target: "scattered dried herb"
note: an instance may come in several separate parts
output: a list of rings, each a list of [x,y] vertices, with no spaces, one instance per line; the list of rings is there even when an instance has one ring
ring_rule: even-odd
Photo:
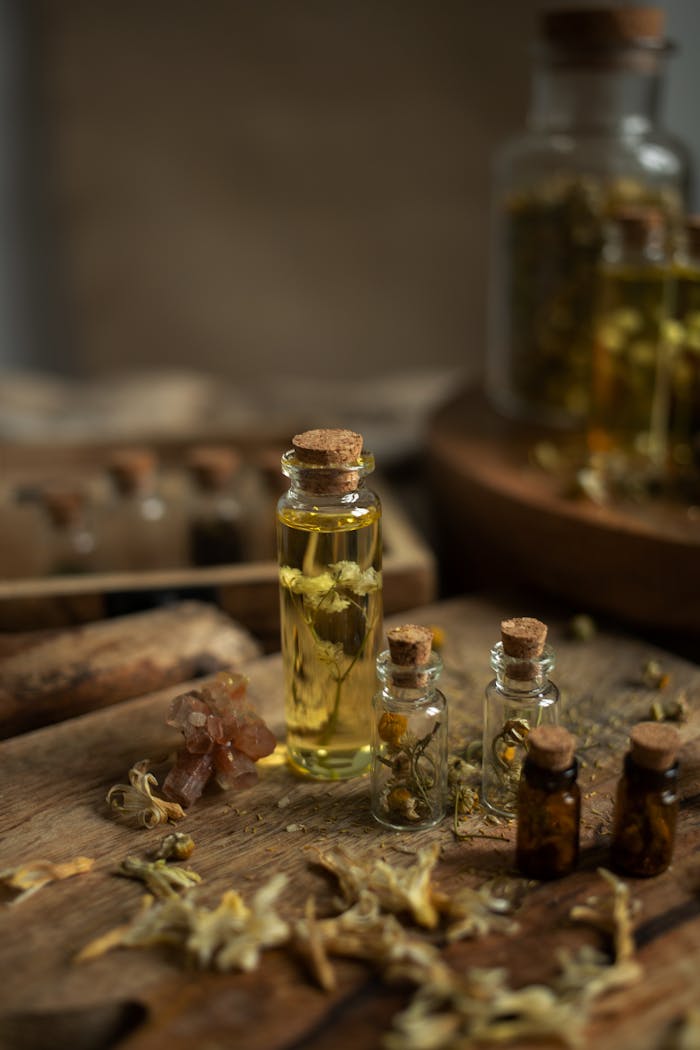
[[[51,882],[60,881],[90,871],[94,864],[94,859],[78,856],[65,862],[55,863],[44,860],[29,861],[17,866],[0,871],[0,883],[11,896],[6,904],[15,905],[26,899]]]
[[[165,836],[162,840],[154,856],[156,860],[162,859],[165,860],[173,859],[181,860],[188,859],[194,850],[195,846],[194,840],[189,834],[178,832],[174,832]]]
[[[179,804],[167,801],[153,795],[153,788],[158,787],[156,777],[147,771],[149,762],[145,759],[135,764],[129,772],[129,784],[116,784],[107,793],[106,800],[115,818],[122,822],[132,826],[150,829],[160,824],[180,820],[185,817],[185,812]]]
[[[642,681],[648,688],[662,691],[667,688],[671,680],[671,674],[665,670],[659,661],[655,659],[649,659],[642,665]]]
[[[667,721],[681,723],[685,723],[688,719],[690,710],[685,690],[680,690],[674,699],[663,702],[660,700],[655,700],[650,707],[649,718],[654,721],[662,722]]]
[[[143,881],[150,892],[156,897],[163,898],[176,896],[178,889],[188,890],[201,881],[201,877],[194,871],[173,865],[168,865],[165,859],[160,859],[153,862],[144,861],[132,856],[128,856],[118,869],[117,874]]]
[[[257,967],[262,949],[285,943],[289,939],[290,927],[277,913],[273,905],[287,881],[285,875],[277,874],[255,893],[250,904],[246,904],[238,893],[232,890],[224,894],[216,908],[210,909],[196,904],[191,893],[184,896],[175,895],[156,901],[151,897],[146,897],[140,910],[131,921],[110,931],[86,945],[75,959],[80,962],[96,958],[117,947],[146,947],[164,944],[178,948],[188,960],[200,968],[225,972],[235,969],[250,971]]]

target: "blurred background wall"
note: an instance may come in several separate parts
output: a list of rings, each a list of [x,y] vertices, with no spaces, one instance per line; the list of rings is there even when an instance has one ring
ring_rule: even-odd
[[[263,0],[259,2],[195,0],[0,0],[0,365],[28,365],[80,374],[100,374],[128,365],[199,367],[247,380],[291,373],[331,378],[436,366],[479,370],[484,341],[490,155],[495,145],[523,123],[528,95],[529,43],[541,3],[530,0]],[[700,95],[700,5],[693,0],[666,0],[670,36],[682,47],[669,69],[666,124],[686,140],[695,158],[700,150],[695,101]]]

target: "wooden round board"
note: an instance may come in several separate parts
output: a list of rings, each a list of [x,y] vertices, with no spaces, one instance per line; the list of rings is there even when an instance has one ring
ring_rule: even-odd
[[[566,495],[563,475],[546,471],[533,460],[533,451],[539,442],[552,441],[552,433],[511,423],[495,415],[478,392],[466,393],[437,413],[431,423],[428,440],[432,480],[457,576],[467,563],[493,569],[499,579],[532,583],[576,604],[576,611],[602,611],[644,626],[700,634],[700,508],[655,501],[637,505],[600,505],[587,498]]]

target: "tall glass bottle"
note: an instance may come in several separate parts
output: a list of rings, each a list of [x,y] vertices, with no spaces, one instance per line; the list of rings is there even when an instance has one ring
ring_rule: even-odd
[[[166,501],[160,490],[157,457],[149,448],[129,448],[114,452],[109,460],[108,469],[116,491],[115,498],[105,512],[104,531],[110,537],[104,552],[110,563],[104,566],[107,571],[143,571],[172,568],[186,563],[184,517],[181,509]]]
[[[531,102],[526,131],[505,144],[495,158],[490,328],[486,386],[491,400],[504,414],[557,426],[581,427],[589,411],[591,362],[591,327],[597,267],[603,244],[603,224],[607,216],[626,204],[653,204],[672,215],[682,209],[687,176],[686,150],[659,127],[658,114],[663,67],[672,49],[664,35],[664,13],[656,8],[619,7],[607,9],[565,9],[543,13],[536,53]]]
[[[290,480],[290,489],[278,502],[278,547],[281,611],[281,628],[288,758],[297,770],[319,779],[345,779],[366,771],[370,762],[371,701],[375,690],[375,665],[382,629],[381,510],[378,498],[364,486],[364,477],[374,469],[373,456],[362,451],[362,436],[346,430],[310,430],[293,438],[293,448],[282,457],[282,471]]]
[[[444,817],[447,785],[448,711],[446,697],[436,686],[443,666],[440,657],[432,652],[432,632],[430,628],[407,624],[388,631],[389,649],[380,654],[376,663],[380,687],[373,700],[371,791],[371,805],[374,818],[383,825],[400,830],[419,829],[436,825]]]
[[[555,664],[554,652],[546,644],[547,626],[535,618],[521,617],[502,621],[501,626],[501,640],[491,651],[491,665],[497,675],[487,686],[484,703],[482,797],[483,804],[494,813],[507,817],[515,816],[517,808],[517,795],[522,766],[527,752],[527,736],[537,726],[558,724],[559,690],[547,677]]]
[[[189,503],[188,528],[190,562],[196,566],[216,566],[240,562],[244,557],[244,527],[245,511],[240,493],[235,483],[240,466],[240,457],[234,449],[226,446],[197,446],[189,451],[187,462],[195,486]]]
[[[667,322],[673,313],[674,284],[670,264],[670,232],[663,214],[658,208],[636,207],[622,210],[607,223],[593,321],[593,356],[592,401],[588,434],[589,449],[604,474],[624,480],[648,480],[665,474],[668,442],[670,348],[666,346]]]

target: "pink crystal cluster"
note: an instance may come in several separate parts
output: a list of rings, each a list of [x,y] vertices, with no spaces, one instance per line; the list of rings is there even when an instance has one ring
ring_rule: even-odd
[[[175,697],[170,706],[166,724],[182,730],[185,746],[179,750],[175,763],[164,781],[163,792],[166,798],[187,807],[197,800],[212,776],[222,789],[242,789],[252,786],[258,779],[255,761],[273,752],[276,742],[274,736],[245,697],[247,679],[244,675],[222,672],[210,685]]]

